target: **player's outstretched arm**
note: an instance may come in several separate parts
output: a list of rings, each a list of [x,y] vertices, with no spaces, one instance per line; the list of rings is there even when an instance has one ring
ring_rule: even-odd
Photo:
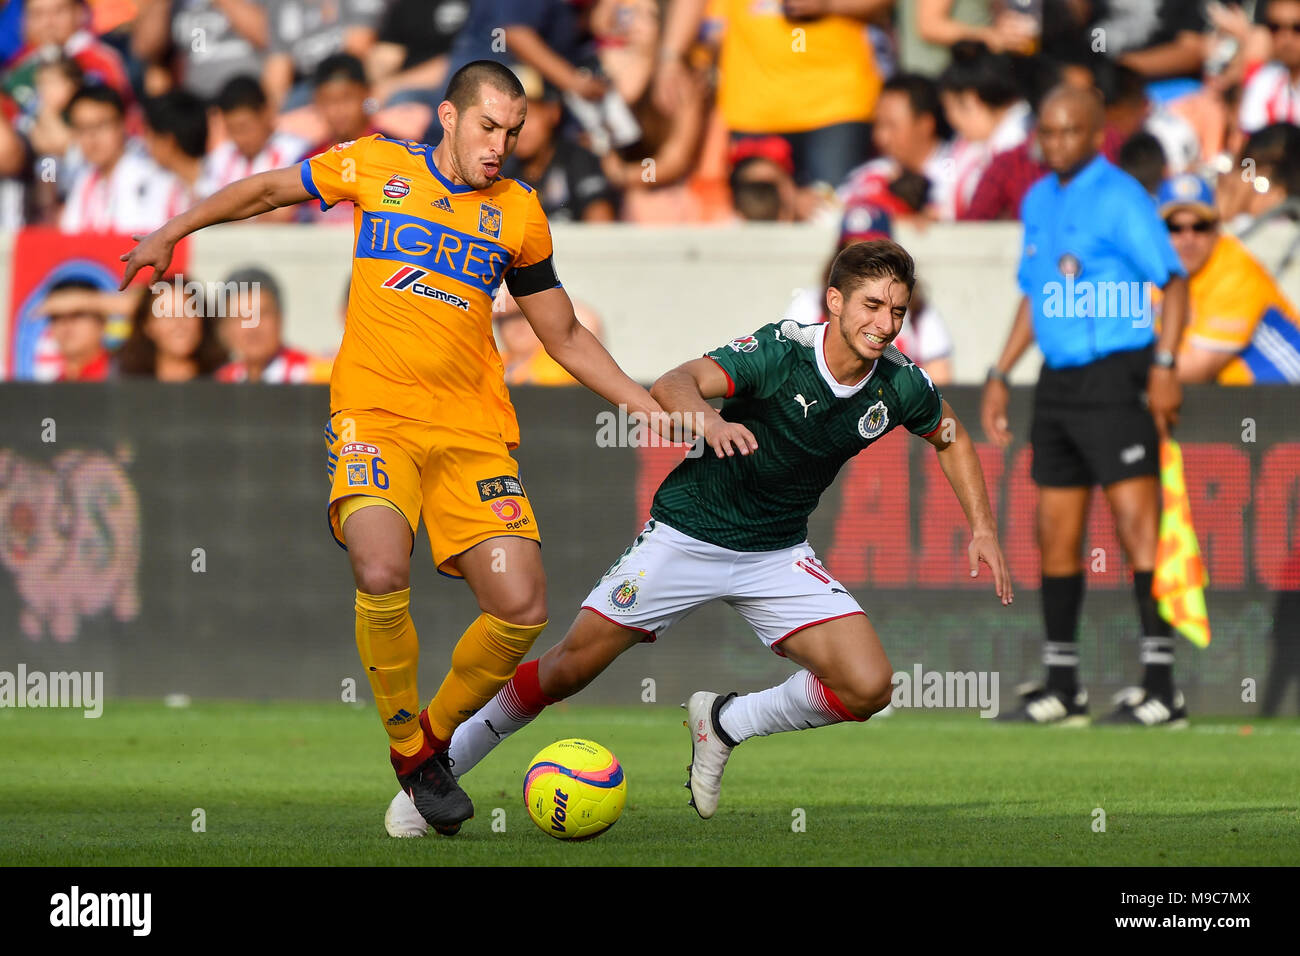
[[[577,320],[572,302],[564,289],[556,287],[528,295],[516,296],[515,301],[531,325],[546,351],[578,381],[613,404],[627,407],[629,415],[643,414],[653,421],[661,409],[646,389],[627,376],[596,337]]]
[[[651,394],[674,421],[690,425],[694,435],[703,437],[719,458],[736,454],[747,455],[758,448],[753,434],[743,425],[726,421],[706,400],[728,395],[729,382],[726,374],[717,363],[708,358],[699,358],[683,364],[661,376],[651,388]]]
[[[124,289],[142,268],[153,267],[155,281],[165,272],[170,264],[175,246],[181,239],[209,225],[245,219],[282,207],[313,198],[302,183],[299,165],[255,174],[225,187],[169,221],[147,236],[133,235],[138,244],[128,253],[119,258],[127,264],[119,289]]]
[[[1013,595],[1009,569],[998,542],[996,525],[991,510],[981,466],[969,434],[945,400],[943,404],[940,428],[926,439],[937,449],[940,464],[962,507],[972,531],[972,540],[968,550],[972,578],[978,574],[978,565],[981,560],[989,566],[994,578],[995,590],[1004,606],[1012,603]]]

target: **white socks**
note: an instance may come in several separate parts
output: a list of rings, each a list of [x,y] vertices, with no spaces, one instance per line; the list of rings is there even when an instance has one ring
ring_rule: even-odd
[[[779,685],[765,690],[736,697],[721,708],[719,720],[723,732],[737,743],[754,736],[764,736],[781,732],[815,728],[848,720],[857,720],[843,706],[836,696],[808,671],[801,670]]]

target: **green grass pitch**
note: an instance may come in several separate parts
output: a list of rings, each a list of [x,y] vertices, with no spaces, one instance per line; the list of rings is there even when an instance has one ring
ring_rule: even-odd
[[[634,708],[556,707],[504,744],[463,780],[478,814],[456,838],[389,839],[382,816],[395,787],[378,721],[369,706],[201,702],[182,710],[138,700],[111,704],[99,720],[69,710],[0,710],[0,864],[11,865],[726,865],[1263,865],[1298,863],[1296,768],[1300,720],[1243,722],[1203,718],[1186,731],[1115,729],[1070,730],[996,725],[972,715],[902,712],[886,719],[752,740],[732,755],[717,816],[702,822],[688,806],[684,782],[689,747],[681,709],[661,704]],[[595,841],[571,845],[547,837],[528,820],[519,791],[526,762],[542,746],[569,735],[590,738],[612,748],[627,769],[628,806],[618,825]],[[192,831],[195,808],[204,810],[206,832]],[[493,809],[504,808],[505,832],[493,830]],[[1096,809],[1105,810],[1105,832],[1093,831]]]

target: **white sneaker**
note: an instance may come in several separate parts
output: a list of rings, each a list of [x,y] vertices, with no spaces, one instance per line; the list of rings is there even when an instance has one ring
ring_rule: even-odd
[[[400,789],[389,805],[385,815],[385,827],[388,834],[393,838],[423,837],[427,835],[429,826],[407,794]]]
[[[691,804],[703,820],[714,815],[719,801],[721,777],[733,748],[720,739],[716,722],[717,714],[725,702],[736,695],[732,694],[722,697],[716,693],[701,691],[692,695],[688,704],[689,719],[686,724],[691,733],[692,747],[692,760],[686,787],[692,794]]]

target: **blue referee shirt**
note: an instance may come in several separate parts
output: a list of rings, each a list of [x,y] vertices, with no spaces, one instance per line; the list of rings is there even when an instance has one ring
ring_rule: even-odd
[[[1088,364],[1114,352],[1143,348],[1155,339],[1151,293],[1174,276],[1186,276],[1153,200],[1136,180],[1099,154],[1063,186],[1054,172],[1036,182],[1022,200],[1023,246],[1017,277],[1020,289],[1029,299],[1036,340],[1048,367],[1059,368]]]

